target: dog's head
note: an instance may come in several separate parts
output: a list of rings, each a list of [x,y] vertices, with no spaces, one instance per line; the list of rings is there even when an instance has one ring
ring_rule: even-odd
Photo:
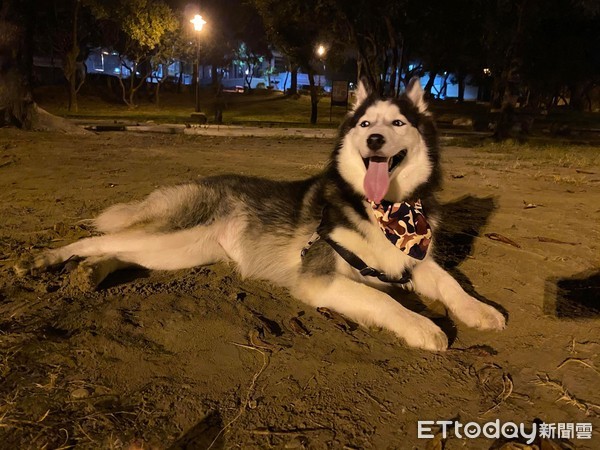
[[[363,82],[359,83],[356,94],[356,103],[340,130],[340,140],[334,156],[336,166],[341,176],[361,195],[378,203],[384,198],[391,201],[401,201],[409,198],[425,185],[434,186],[437,182],[438,168],[437,144],[435,138],[435,127],[428,111],[419,79],[413,78],[408,85],[406,90],[399,98],[387,98],[381,97],[370,91]]]

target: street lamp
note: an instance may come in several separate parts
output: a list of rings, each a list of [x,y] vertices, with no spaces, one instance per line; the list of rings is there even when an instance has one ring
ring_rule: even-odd
[[[320,60],[323,65],[323,72],[325,75],[325,65],[324,58],[326,54],[327,50],[325,46],[321,44],[319,44],[316,50],[316,54],[317,54]],[[319,88],[321,85],[321,76],[319,76],[319,84],[318,82]]]
[[[197,49],[196,60],[196,90],[195,95],[196,97],[195,112],[198,113],[200,112],[200,100],[199,94],[200,74],[199,70],[200,64],[200,51],[199,38],[197,35],[197,40],[196,45]],[[202,17],[201,15],[197,14],[189,21],[193,24],[195,32],[200,32],[205,24],[207,23]]]
[[[203,27],[207,22],[203,19],[201,15],[196,14],[193,19],[189,20],[194,26],[195,31],[201,31]]]

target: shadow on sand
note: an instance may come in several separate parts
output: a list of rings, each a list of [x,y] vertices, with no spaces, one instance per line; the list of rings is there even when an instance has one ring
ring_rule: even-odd
[[[569,278],[562,278],[554,277],[546,280],[544,300],[544,313],[562,319],[596,319],[600,318],[600,269],[593,269],[575,275]]]
[[[116,271],[108,275],[97,287],[98,290],[104,290],[133,282],[137,280],[150,277],[150,270],[139,266],[132,266],[132,267]]]
[[[224,449],[225,441],[223,435],[219,434],[224,426],[219,412],[215,411],[206,416],[199,422],[191,428],[171,446],[167,450],[193,450],[210,448],[216,450]]]

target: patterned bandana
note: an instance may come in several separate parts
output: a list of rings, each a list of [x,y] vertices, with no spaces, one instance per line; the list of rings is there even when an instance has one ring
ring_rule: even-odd
[[[406,254],[416,259],[421,260],[426,256],[432,237],[431,229],[423,213],[420,199],[415,201],[394,203],[383,200],[378,204],[372,201],[370,203],[375,217],[381,229],[384,233],[387,239],[396,247]]]

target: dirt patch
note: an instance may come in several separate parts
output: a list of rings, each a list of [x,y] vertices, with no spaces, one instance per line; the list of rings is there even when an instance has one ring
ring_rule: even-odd
[[[600,169],[595,160],[583,167],[552,158],[522,160],[517,151],[502,153],[452,147],[444,150],[444,228],[438,249],[441,261],[470,292],[497,304],[509,313],[508,328],[502,333],[479,332],[451,324],[437,305],[426,306],[409,295],[402,299],[424,313],[434,315],[453,340],[452,349],[441,355],[407,349],[386,331],[361,329],[328,311],[317,311],[291,298],[286,291],[260,281],[240,279],[230,267],[221,265],[176,272],[129,271],[110,278],[97,292],[81,292],[71,267],[18,280],[10,269],[20,255],[69,242],[91,234],[84,221],[115,202],[141,198],[157,187],[221,173],[243,173],[280,179],[309,177],[321,168],[334,143],[330,140],[119,134],[76,136],[1,130],[0,161],[0,438],[6,448],[209,448],[237,447],[246,448],[426,448],[428,442],[417,439],[417,420],[506,421],[584,422],[593,424],[592,440],[571,440],[579,448],[598,448],[600,425],[600,311],[598,301],[600,214]],[[489,439],[465,440],[450,436],[444,448],[488,448],[502,444]]]

